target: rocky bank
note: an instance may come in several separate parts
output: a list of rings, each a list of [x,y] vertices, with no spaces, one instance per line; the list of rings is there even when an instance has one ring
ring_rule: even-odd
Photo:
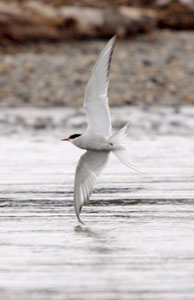
[[[165,30],[166,31],[156,31],[149,35],[142,35],[131,40],[118,40],[116,46],[112,62],[110,81],[109,97],[111,105],[135,104],[136,105],[165,104],[177,106],[183,104],[194,104],[194,31],[181,31],[177,32]],[[84,92],[85,86],[89,78],[93,66],[99,54],[107,40],[94,40],[92,41],[67,41],[59,43],[45,43],[33,44],[20,49],[20,46],[12,52],[0,54],[0,107],[15,106],[80,106],[83,102]]]

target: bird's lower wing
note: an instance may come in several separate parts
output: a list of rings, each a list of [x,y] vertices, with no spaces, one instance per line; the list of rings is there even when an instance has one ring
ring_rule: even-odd
[[[83,223],[80,218],[80,213],[83,205],[87,203],[91,194],[93,190],[97,179],[99,175],[105,166],[108,159],[109,153],[110,152],[92,151],[86,151],[81,157],[77,166],[76,171],[74,186],[74,204],[76,215],[80,223]]]

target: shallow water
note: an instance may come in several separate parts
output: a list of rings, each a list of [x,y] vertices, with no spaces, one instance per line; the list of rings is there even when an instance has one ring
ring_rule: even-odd
[[[5,300],[48,299],[56,300],[61,299],[96,299],[110,300],[125,299],[153,299],[194,300],[194,294],[194,221],[194,145],[191,133],[182,134],[186,127],[180,125],[177,135],[168,130],[159,134],[154,130],[147,132],[144,125],[141,129],[129,133],[127,144],[132,163],[146,174],[141,175],[123,166],[112,156],[99,181],[88,205],[83,208],[82,217],[87,226],[82,226],[77,223],[72,202],[72,193],[75,167],[82,151],[67,143],[60,142],[60,138],[65,136],[60,127],[37,130],[28,127],[6,130],[6,135],[2,133],[0,137],[0,292],[0,298]],[[180,115],[183,125],[189,123],[188,118],[184,121],[184,116]],[[114,110],[113,119],[120,114],[119,110]],[[70,126],[67,131],[77,131]],[[150,119],[156,119],[157,111],[154,118],[150,114]]]

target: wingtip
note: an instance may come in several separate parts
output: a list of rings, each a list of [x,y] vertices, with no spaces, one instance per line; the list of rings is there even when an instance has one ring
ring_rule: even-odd
[[[79,212],[77,209],[75,210],[78,222],[82,224],[82,225],[86,225],[85,224],[81,219],[80,216],[81,208],[80,206]]]
[[[107,73],[107,82],[109,79],[110,68],[113,52],[115,47],[116,41],[116,35],[115,35],[109,40],[108,45],[110,45],[111,48],[108,62]]]
[[[113,45],[115,45],[117,40],[117,35],[115,35],[109,40],[112,41],[113,41]]]
[[[117,35],[112,36],[108,41],[107,44],[112,45],[111,47],[114,48],[115,45],[117,40]]]
[[[77,218],[80,224],[81,223],[83,225],[85,225],[85,223],[81,220],[80,215],[77,215]]]
[[[117,34],[113,35],[112,39],[117,39],[117,35],[115,35]]]

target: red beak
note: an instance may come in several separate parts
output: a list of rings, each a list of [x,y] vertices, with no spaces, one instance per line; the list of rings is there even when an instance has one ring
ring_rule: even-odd
[[[65,138],[67,139],[61,139],[61,141],[69,141],[69,138]]]

